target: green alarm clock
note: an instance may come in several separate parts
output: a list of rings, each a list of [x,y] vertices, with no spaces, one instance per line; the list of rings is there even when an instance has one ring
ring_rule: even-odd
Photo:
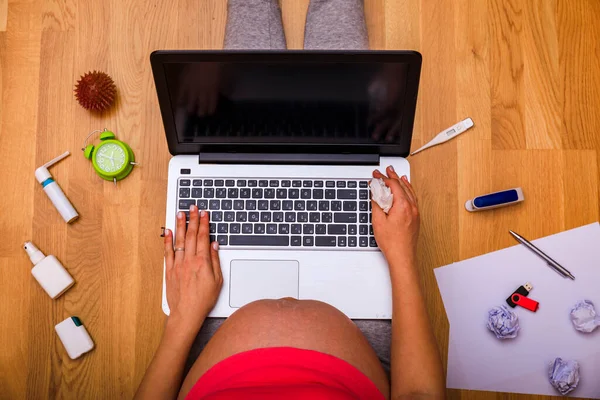
[[[88,145],[83,148],[85,158],[92,161],[95,172],[103,179],[116,182],[125,178],[129,175],[136,164],[134,154],[130,146],[123,141],[117,140],[113,132],[104,129],[104,131],[94,131],[86,138],[86,142],[93,133],[101,132],[100,137],[101,142],[98,146]]]

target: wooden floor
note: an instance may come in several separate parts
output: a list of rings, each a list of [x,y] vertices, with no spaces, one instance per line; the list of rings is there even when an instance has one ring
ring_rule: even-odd
[[[5,235],[0,244],[0,399],[49,398],[118,399],[132,397],[160,339],[164,317],[161,310],[162,247],[158,231],[164,220],[168,154],[149,63],[149,53],[156,49],[205,49],[222,47],[226,14],[226,0],[0,0],[0,165],[2,188],[0,226]],[[423,53],[423,66],[413,143],[418,148],[441,130],[470,115],[477,126],[458,139],[410,158],[413,182],[421,200],[422,226],[419,257],[429,310],[444,357],[447,350],[448,324],[432,270],[436,267],[515,244],[506,231],[511,228],[532,239],[599,220],[600,85],[600,1],[593,0],[365,0],[371,45],[377,49],[415,49]],[[142,165],[117,187],[98,178],[79,150],[87,132],[107,127],[131,145]],[[76,279],[77,285],[59,300],[51,301],[30,275],[30,265],[21,245],[31,239],[45,252],[58,256]],[[71,91],[79,75],[94,69],[104,70],[114,77],[119,90],[118,107],[107,115],[93,116],[78,106]],[[68,149],[74,154],[51,170],[82,216],[72,227],[62,221],[34,179],[34,168]],[[69,360],[52,326],[71,315],[79,316],[95,340],[96,350],[77,361]],[[522,205],[479,214],[466,213],[462,204],[474,195],[517,186],[522,186],[527,200]],[[289,47],[301,48],[307,0],[282,0]],[[527,396],[449,390],[450,399],[523,399]]]

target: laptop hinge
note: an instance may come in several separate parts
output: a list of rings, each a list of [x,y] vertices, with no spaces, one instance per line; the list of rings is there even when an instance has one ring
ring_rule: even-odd
[[[358,154],[344,154],[296,153],[260,153],[214,152],[201,152],[199,155],[199,164],[211,163],[228,164],[298,164],[321,165],[379,165],[379,154],[372,153]]]

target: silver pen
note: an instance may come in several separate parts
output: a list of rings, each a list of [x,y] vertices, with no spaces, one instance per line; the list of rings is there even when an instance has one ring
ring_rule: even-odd
[[[545,261],[552,268],[564,277],[567,277],[573,280],[576,278],[569,271],[547,255],[541,250],[524,238],[511,230],[509,230],[510,234],[520,243],[526,247]]]

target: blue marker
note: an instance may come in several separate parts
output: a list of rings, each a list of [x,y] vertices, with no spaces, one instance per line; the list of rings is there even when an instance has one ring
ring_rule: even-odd
[[[466,201],[465,205],[466,211],[472,212],[486,210],[510,205],[518,203],[524,200],[523,192],[521,188],[514,188],[506,190],[492,193],[476,197],[474,199]]]

